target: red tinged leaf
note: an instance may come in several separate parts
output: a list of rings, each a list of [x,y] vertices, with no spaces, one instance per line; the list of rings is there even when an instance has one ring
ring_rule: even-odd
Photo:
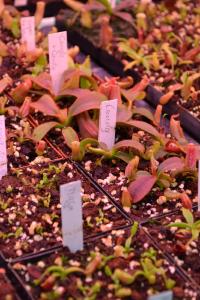
[[[164,150],[171,153],[179,153],[183,152],[183,150],[181,146],[173,140],[169,140],[165,146],[165,149]]]
[[[11,95],[11,96],[15,101],[17,103],[21,103],[25,100],[24,99],[28,94],[28,93],[30,90],[32,86],[32,82],[30,78],[27,79],[22,82],[16,87],[12,90]]]
[[[147,76],[144,76],[143,79],[132,88],[128,91],[131,91],[132,93],[136,93],[144,91],[149,84],[150,81]]]
[[[158,126],[160,126],[162,114],[162,109],[163,109],[162,105],[157,105],[154,115],[154,123]]]
[[[34,141],[38,142],[44,138],[49,131],[58,125],[60,124],[56,122],[48,122],[43,124],[42,124],[37,127],[34,129],[32,137]]]
[[[117,99],[119,104],[122,104],[121,94],[121,90],[119,84],[117,82],[116,78],[110,78],[112,79],[107,79],[107,81],[101,84],[100,84],[99,88],[99,92],[103,94],[108,98],[106,99],[112,100]]]
[[[79,88],[81,83],[81,79],[85,79],[89,84],[90,82],[90,89],[95,90],[97,89],[97,82],[94,78],[94,77],[88,74],[88,70],[86,69],[84,69],[84,64],[79,66],[81,68],[82,66],[82,70],[80,69],[76,69],[68,70],[64,73],[63,77],[64,79],[64,83],[61,89],[60,93],[63,94],[69,90],[67,89],[77,89]]]
[[[65,142],[70,149],[72,148],[72,142],[77,141],[75,142],[79,142],[79,138],[75,130],[71,127],[66,127],[68,128],[64,128],[62,131],[62,132]]]
[[[180,158],[176,157],[172,157],[167,159],[158,166],[158,171],[164,172],[173,171],[182,171],[184,168],[184,163]]]
[[[31,99],[30,97],[26,97],[21,107],[19,108],[18,115],[23,118],[27,117],[29,115],[31,104]]]
[[[118,105],[117,114],[117,122],[126,122],[130,120],[132,116],[132,114],[131,110],[128,110],[126,106],[122,105],[120,105],[119,107]]]
[[[93,138],[97,138],[98,136],[98,127],[96,123],[92,120],[88,112],[85,112],[77,116],[77,121],[79,128],[80,133],[82,138],[86,138],[90,137]]]
[[[119,4],[116,5],[115,10],[118,11],[125,10],[129,8],[130,9],[134,9],[132,8],[136,5],[136,1],[134,0],[122,0],[124,1],[120,1]]]
[[[187,147],[185,162],[186,167],[192,170],[195,170],[196,169],[197,159],[197,150],[196,145],[192,144],[188,144]]]
[[[122,191],[121,202],[121,203],[123,207],[131,207],[132,203],[132,199],[130,194],[127,188],[126,188]]]
[[[190,50],[185,53],[184,58],[186,60],[195,60],[196,56],[200,53],[200,46],[197,47]]]
[[[141,153],[144,153],[145,149],[143,145],[139,142],[134,140],[125,140],[121,141],[115,144],[113,148],[117,150],[121,149],[122,148],[130,148],[134,150],[136,150]]]
[[[140,158],[138,157],[140,156],[136,156],[131,160],[129,161],[125,169],[125,176],[130,180],[128,181],[133,181],[136,175],[137,170]]]
[[[180,194],[180,198],[182,202],[182,206],[187,209],[192,210],[192,202],[191,200],[185,192]]]
[[[36,77],[32,77],[32,79],[33,83],[37,85],[39,87],[48,91],[52,94],[52,83],[50,74],[49,74],[45,72],[44,72],[40,74]]]
[[[161,105],[165,105],[171,100],[174,95],[174,92],[172,91],[170,91],[168,92],[162,96],[161,97],[159,101],[159,102]]]
[[[173,85],[171,85],[169,86],[169,90],[173,92],[180,90],[181,90],[181,89],[183,85],[184,84],[177,83]]]
[[[125,12],[115,11],[113,14],[117,17],[126,22],[129,22],[131,26],[134,26],[134,20],[130,13]]]
[[[36,102],[33,102],[31,105],[31,107],[38,111],[42,112],[44,114],[51,116],[57,116],[59,114],[60,110],[59,106],[56,104],[52,97],[47,94],[46,94],[39,98],[40,99]]]
[[[70,106],[69,111],[69,115],[71,116],[75,116],[86,111],[96,109],[100,109],[101,102],[104,100],[105,100],[105,96],[97,92],[88,90],[85,89],[85,90],[74,91],[70,91],[69,95],[73,95],[77,97],[76,101]]]
[[[46,146],[46,142],[42,140],[41,140],[37,143],[36,147],[36,151],[37,155],[42,156],[44,153]]]
[[[6,76],[0,80],[0,94],[3,93],[6,88],[10,85],[12,85],[13,80],[8,76]]]
[[[134,116],[136,114],[142,116],[143,116],[153,122],[154,122],[154,117],[152,113],[150,112],[151,111],[143,107],[138,107],[134,108],[132,112]]]
[[[157,177],[149,174],[149,175],[140,176],[133,182],[129,185],[128,190],[132,198],[133,203],[136,203],[140,201],[150,192],[157,180]]]
[[[176,120],[175,118],[179,117],[177,116],[179,115],[172,115],[170,121],[170,130],[173,137],[175,137],[180,144],[185,144],[187,142],[184,135],[183,130],[180,124],[180,121]]]
[[[133,88],[129,89],[122,89],[122,93],[125,98],[130,102],[134,102],[136,99],[137,101],[137,99],[139,95],[144,93],[144,91],[148,85],[149,83],[149,79],[146,77],[144,77],[140,82],[136,84]],[[145,98],[145,93],[144,96]]]
[[[132,126],[144,131],[150,134],[151,135],[152,135],[158,139],[162,138],[161,137],[160,133],[151,125],[145,122],[136,120],[131,120],[127,122],[118,122],[119,124],[121,123],[123,125]]]

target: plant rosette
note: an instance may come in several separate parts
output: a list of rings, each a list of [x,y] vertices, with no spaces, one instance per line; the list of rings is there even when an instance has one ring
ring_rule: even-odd
[[[117,202],[121,203],[122,207],[133,214],[134,218],[144,219],[150,217],[154,217],[160,214],[169,212],[182,206],[189,208],[197,202],[197,168],[198,147],[192,144],[187,144],[183,148],[174,140],[170,140],[164,147],[156,140],[152,145],[146,149],[145,153],[134,153],[132,148],[124,154],[124,148],[131,147],[131,143],[128,143],[128,139],[115,144],[111,151],[109,151],[99,145],[95,148],[94,146],[89,146],[88,151],[94,154],[87,154],[84,159],[80,162],[82,166],[94,180],[104,188]],[[134,137],[142,135],[141,145],[145,145],[145,139],[150,137],[140,130]],[[126,155],[132,153],[133,158],[129,158],[129,161],[125,163]],[[84,139],[78,147],[82,150]],[[174,125],[178,128],[177,120]],[[181,152],[184,148],[186,153]],[[94,153],[97,155],[96,161]],[[119,146],[123,146],[121,150]],[[118,152],[119,148],[122,152]]]
[[[66,248],[57,251],[47,256],[42,256],[30,261],[16,263],[12,266],[19,276],[34,299],[43,298],[66,299],[66,297],[71,297],[71,299],[105,299],[105,297],[109,299],[148,299],[148,296],[167,290],[172,290],[173,294],[173,299],[182,299],[186,300],[193,299],[199,299],[196,292],[192,290],[188,284],[178,275],[174,266],[170,264],[162,254],[156,250],[149,239],[142,230],[137,230],[137,224],[135,223],[131,230],[116,230],[109,234],[95,241],[87,243],[83,251],[79,251],[72,255]]]
[[[183,210],[171,215],[160,218],[158,220],[149,222],[150,223],[145,224],[145,228],[154,240],[158,243],[160,248],[164,251],[172,256],[177,265],[183,269],[187,275],[199,285],[200,283],[199,273],[200,267],[198,261],[199,261],[200,241],[199,235],[200,233],[200,213],[194,209],[192,212],[186,209],[181,209]]]
[[[20,169],[13,169],[11,175],[4,176],[0,182],[0,189],[1,193],[0,202],[0,249],[6,258],[13,258],[20,257],[26,254],[30,254],[56,246],[62,243],[61,224],[61,209],[59,189],[60,185],[74,181],[81,180],[82,184],[81,197],[82,195],[83,227],[84,237],[87,238],[103,232],[109,231],[117,226],[122,226],[128,224],[128,222],[114,205],[110,202],[106,196],[95,189],[87,179],[80,174],[72,164],[68,162],[62,163],[51,163],[41,164]]]

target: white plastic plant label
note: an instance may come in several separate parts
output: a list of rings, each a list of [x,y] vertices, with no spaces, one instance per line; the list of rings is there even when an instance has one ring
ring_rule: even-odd
[[[28,0],[15,0],[14,2],[14,6],[18,7],[21,6],[26,6],[28,4]]]
[[[173,295],[172,291],[164,291],[166,292],[162,292],[158,294],[154,295],[148,297],[148,300],[173,300]]]
[[[198,162],[198,211],[200,211],[200,159]]]
[[[22,42],[26,43],[27,49],[29,51],[34,51],[36,47],[35,38],[35,17],[33,16],[29,17],[23,17],[20,19],[21,29],[21,38]]]
[[[75,252],[83,249],[83,226],[82,211],[81,188],[81,181],[75,181],[70,183],[64,184],[60,186],[61,213],[62,221],[62,226],[63,246],[68,246],[71,252]]]
[[[52,80],[53,92],[54,90],[54,92],[56,96],[59,92],[62,85],[62,80],[64,72],[67,70],[67,33],[68,32],[64,31],[63,32],[53,33],[48,35],[49,51],[49,57],[50,73]]]
[[[115,99],[114,100],[104,101],[101,103],[100,110],[99,132],[98,139],[99,143],[105,144],[109,150],[114,146],[115,140],[115,129],[116,125],[117,109],[118,101],[119,100]]]
[[[6,139],[5,120],[5,116],[3,115],[2,115],[0,117],[0,179],[5,175],[7,174],[7,156]]]

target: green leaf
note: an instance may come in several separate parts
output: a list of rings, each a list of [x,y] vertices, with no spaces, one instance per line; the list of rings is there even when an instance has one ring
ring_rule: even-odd
[[[20,26],[19,19],[17,18],[13,18],[13,21],[11,27],[11,31],[13,35],[15,38],[19,38],[20,36]]]
[[[97,2],[101,3],[106,9],[108,12],[109,13],[111,14],[112,12],[112,8],[110,3],[109,0],[97,0]]]
[[[62,132],[65,142],[70,149],[71,149],[72,142],[77,141],[79,141],[79,138],[75,130],[71,127],[69,127],[62,129]]]
[[[170,290],[174,288],[173,287],[176,285],[176,281],[170,278],[167,278],[165,282],[166,288]]]
[[[43,72],[45,69],[47,65],[48,64],[46,55],[44,54],[42,54],[36,61],[34,67],[32,69],[32,75],[37,75]]]
[[[119,125],[132,126],[144,131],[148,133],[156,138],[160,140],[161,138],[161,136],[159,132],[151,125],[145,122],[136,120],[131,120],[127,122],[119,122]]]
[[[134,108],[132,112],[134,114],[132,115],[137,114],[143,116],[153,122],[154,122],[154,117],[152,113],[147,109],[142,107],[137,107],[135,108]]]
[[[171,223],[166,226],[169,227],[175,227],[185,229],[191,229],[191,226],[189,224],[182,222],[174,222],[176,223]]]
[[[138,222],[135,221],[131,228],[130,236],[126,239],[125,246],[126,249],[129,249],[131,245],[133,237],[134,237],[137,232],[138,228],[138,224],[139,226]]]
[[[49,131],[58,125],[60,124],[57,122],[48,122],[43,124],[42,124],[35,128],[33,132],[32,139],[36,142],[38,142],[44,138]]]
[[[131,236],[134,237],[137,232],[139,224],[137,221],[134,221],[134,223],[131,228]]]
[[[191,231],[192,233],[192,238],[193,240],[197,240],[199,236],[200,232],[200,230],[195,227],[193,227]]]
[[[129,45],[127,41],[123,41],[118,44],[119,48],[131,58],[136,61],[138,62],[136,63],[141,63],[142,59],[142,56],[132,49]]]
[[[89,145],[93,146],[97,146],[99,143],[96,139],[90,138],[85,138],[87,139],[83,139],[80,143],[80,148],[81,150],[85,150],[86,146]]]
[[[182,209],[182,213],[187,223],[191,225],[194,223],[194,218],[192,213],[189,209],[183,208]]]
[[[118,149],[116,150],[123,148],[132,148],[130,149],[135,150],[141,153],[144,153],[145,149],[143,145],[139,142],[135,140],[124,140],[119,142],[114,145],[113,149]]]
[[[89,76],[92,76],[92,70],[90,56],[87,56],[85,60],[82,64],[76,64],[76,67],[83,72]]]
[[[84,89],[90,89],[91,87],[91,83],[87,78],[81,77],[80,80],[80,87]]]
[[[113,276],[112,275],[112,272],[109,266],[107,264],[104,269],[105,274],[109,277]]]
[[[127,163],[133,158],[133,155],[130,154],[125,152],[120,151],[116,151],[118,152],[115,152],[113,156],[118,159],[119,159]]]

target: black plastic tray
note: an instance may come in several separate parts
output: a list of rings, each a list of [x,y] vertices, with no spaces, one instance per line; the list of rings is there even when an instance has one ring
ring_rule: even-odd
[[[135,82],[137,82],[141,79],[141,75],[137,72],[132,69],[125,71],[122,62],[118,60],[113,56],[106,51],[96,46],[90,41],[78,32],[72,28],[66,26],[66,23],[62,14],[59,14],[56,19],[56,26],[59,31],[67,30],[69,43],[79,46],[82,52],[91,56],[92,59],[98,64],[104,68],[113,75],[122,77],[128,75],[133,77]],[[168,104],[163,107],[164,112],[169,117],[175,114],[179,114],[182,127],[195,139],[200,143],[200,120],[196,118],[187,110],[181,106],[177,105],[173,99]],[[150,84],[147,89],[147,101],[155,108],[159,102],[160,98],[163,94],[157,90]]]
[[[126,224],[122,225],[114,226],[110,229],[103,232],[95,233],[88,235],[84,237],[84,241],[86,242],[92,239],[95,239],[99,237],[103,234],[107,234],[113,230],[115,230],[123,228],[132,224],[134,220],[133,221],[130,217],[116,201],[107,193],[89,176],[87,174],[79,165],[68,158],[61,158],[59,159],[53,160],[48,163],[57,163],[61,162],[63,163],[68,161],[69,162],[74,165],[74,166],[78,172],[79,173],[87,180],[92,187],[103,195],[107,196],[110,202],[116,209],[119,214]],[[4,254],[0,251],[0,266],[5,266],[7,262],[12,262],[19,261],[26,258],[38,256],[38,253],[49,251],[53,251],[51,250],[61,246],[61,241],[57,246],[49,247],[48,249],[34,253],[30,253],[22,255],[21,257],[15,258],[6,258]],[[29,167],[34,167],[34,165],[27,165],[17,169],[22,169]]]
[[[23,280],[17,272],[12,267],[13,263],[9,263],[11,264],[8,264],[8,268],[11,275],[16,283],[17,290],[22,292],[20,295],[22,299],[31,300],[36,300],[26,288]],[[64,248],[62,247],[58,247],[54,249],[49,251],[38,253],[39,254],[32,257],[28,257],[19,261],[19,262],[23,263],[36,262],[45,258],[56,251],[60,251]],[[192,279],[188,277],[186,273],[178,266],[176,266],[176,273],[184,282],[188,282],[192,289],[198,292],[199,292],[199,288]],[[143,230],[141,226],[140,225],[140,230],[144,231],[145,235],[146,234],[147,238],[152,246],[159,251],[162,255],[170,264],[175,266],[174,261],[162,251],[160,251],[159,246],[151,237],[151,236],[146,233],[147,232]],[[132,226],[125,226],[120,229],[128,229]],[[104,237],[108,235],[105,233],[100,236]],[[22,296],[23,295],[25,295],[25,293],[27,298],[23,298]],[[95,239],[91,240],[95,242]],[[98,238],[97,236],[96,239]],[[90,242],[92,241],[87,241]]]

